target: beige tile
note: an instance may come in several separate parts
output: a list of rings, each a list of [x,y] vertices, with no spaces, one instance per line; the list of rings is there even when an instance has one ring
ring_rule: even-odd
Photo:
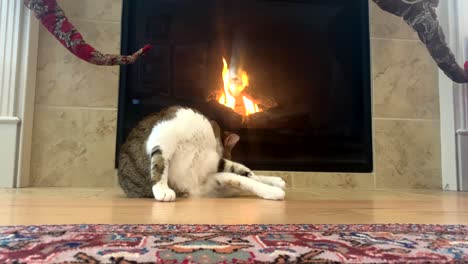
[[[373,87],[374,117],[399,118],[438,119],[439,115],[438,74],[437,68],[424,46],[420,43],[416,41],[382,40],[373,40]]]
[[[118,94],[119,67],[114,67],[96,66],[80,60],[70,53],[53,38],[51,34],[41,27],[40,36],[37,78],[36,103],[43,105],[93,107],[116,107]],[[110,53],[119,53],[120,37],[120,25],[117,23],[105,23],[81,22],[76,25],[91,44],[103,52]]]
[[[36,107],[34,126],[32,161],[32,180],[33,186],[44,187],[58,186],[63,187],[101,187],[114,186],[116,176],[114,168],[114,163],[116,124],[116,111],[81,109],[67,109],[40,107]]]
[[[65,12],[67,16],[73,20],[76,18],[81,19],[99,20],[106,21],[114,21],[118,22],[121,21],[122,5],[122,0],[59,0],[59,4],[61,5]]]
[[[381,9],[374,3],[370,0],[369,0],[370,10],[370,27],[371,37],[379,38],[394,39],[419,39],[416,32],[408,25],[404,21],[404,20]]]
[[[412,189],[428,189],[441,190],[442,188],[442,175],[441,168],[433,168],[431,169],[426,169],[414,170],[412,174],[410,175],[409,180],[409,187]]]
[[[441,189],[441,160],[440,133],[439,122],[435,121],[415,121],[375,120],[375,137],[376,176],[377,188],[416,188]]]
[[[367,190],[374,189],[374,178],[373,174],[356,174],[334,173],[297,172],[287,172],[275,171],[273,172],[261,172],[261,175],[276,176],[282,177],[287,183],[288,188],[301,189],[305,188],[310,189],[316,188],[319,189],[327,188],[336,189],[358,189]]]
[[[294,188],[325,188],[354,189],[367,190],[374,189],[374,174],[359,174],[337,173],[300,173],[293,176],[293,184]]]

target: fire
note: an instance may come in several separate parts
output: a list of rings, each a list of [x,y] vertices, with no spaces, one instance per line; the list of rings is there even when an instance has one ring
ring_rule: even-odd
[[[258,105],[253,101],[246,96],[241,93],[249,86],[249,79],[248,75],[245,71],[241,70],[236,74],[236,73],[231,72],[229,68],[225,59],[223,57],[223,64],[222,77],[224,86],[223,91],[221,95],[218,100],[219,103],[224,105],[232,109],[238,113],[247,116],[261,111]],[[241,98],[243,103],[238,104]],[[240,75],[240,78],[236,77]]]

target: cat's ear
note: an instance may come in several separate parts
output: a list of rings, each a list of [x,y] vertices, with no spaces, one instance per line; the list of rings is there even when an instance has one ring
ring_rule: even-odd
[[[223,157],[229,160],[233,159],[232,158],[232,154],[231,153],[236,144],[239,142],[240,138],[240,136],[236,134],[227,132],[224,132],[224,139],[223,143],[224,147]]]
[[[224,145],[225,149],[230,150],[228,151],[232,150],[239,141],[240,140],[240,136],[238,135],[233,133],[225,132],[225,136],[226,136],[224,140]]]

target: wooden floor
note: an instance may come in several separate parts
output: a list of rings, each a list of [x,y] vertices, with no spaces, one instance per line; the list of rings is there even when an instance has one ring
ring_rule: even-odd
[[[259,224],[306,223],[310,224],[319,223],[337,224],[396,223],[453,224],[468,224],[468,193],[408,191],[336,191],[319,190],[304,192],[295,191],[288,192],[287,201],[279,202],[251,198],[219,199],[185,199],[172,203],[159,203],[149,199],[126,199],[118,189],[55,189],[24,189],[18,190],[6,189],[0,190],[0,225],[61,224],[158,224],[162,223],[181,224]]]

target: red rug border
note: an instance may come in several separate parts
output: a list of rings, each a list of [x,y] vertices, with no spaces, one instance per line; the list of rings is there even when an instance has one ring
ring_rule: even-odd
[[[260,233],[267,232],[272,233],[276,232],[280,233],[287,232],[381,232],[404,233],[413,233],[417,232],[434,233],[468,234],[468,225],[456,224],[452,225],[432,224],[253,224],[229,225],[197,224],[66,224],[62,225],[20,225],[0,226],[0,233],[23,232],[35,233],[40,232],[62,231],[73,232],[98,232],[102,233],[109,232],[117,232],[146,233],[150,232],[163,233],[200,233],[213,232],[236,233]]]

